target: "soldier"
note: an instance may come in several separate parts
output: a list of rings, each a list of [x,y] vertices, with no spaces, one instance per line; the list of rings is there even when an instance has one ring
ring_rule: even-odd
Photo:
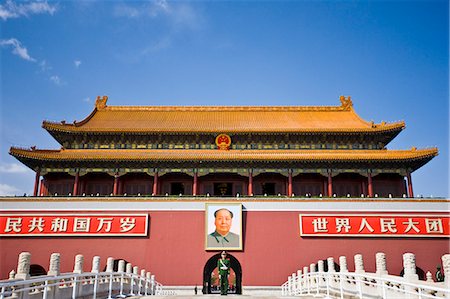
[[[438,264],[436,274],[435,273],[436,278],[436,281],[439,282],[443,282],[444,280],[444,275],[441,270],[441,266],[439,265]]]
[[[222,250],[221,257],[218,261],[217,265],[220,279],[220,285],[221,295],[227,295],[228,289],[228,276],[230,272],[230,260],[231,259],[227,258],[227,254],[224,250],[223,252]]]

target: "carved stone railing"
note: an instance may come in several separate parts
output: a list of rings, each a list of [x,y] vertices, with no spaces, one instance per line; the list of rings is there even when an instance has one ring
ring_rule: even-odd
[[[92,268],[90,272],[83,272],[84,257],[78,254],[75,258],[74,270],[70,273],[60,273],[60,253],[54,253],[51,255],[48,275],[32,277],[29,276],[31,254],[27,252],[22,252],[19,256],[19,260],[17,270],[17,274],[14,270],[10,272],[9,279],[0,281],[0,299],[12,298],[23,299],[29,299],[42,298],[46,299],[69,298],[112,298],[132,296],[137,295],[166,295],[162,289],[162,285],[155,280],[155,276],[143,269],[139,272],[138,266],[133,266],[129,263],[125,265],[125,260],[120,260],[118,264],[118,271],[113,271],[114,261],[113,257],[108,258],[106,272],[100,272],[100,256],[94,256],[92,263]]]
[[[376,273],[365,273],[362,256],[359,254],[355,255],[355,272],[348,271],[345,255],[339,258],[340,264],[340,271],[336,272],[334,265],[334,259],[331,257],[327,259],[328,272],[324,272],[324,262],[320,260],[317,264],[312,264],[292,274],[282,286],[282,296],[299,296],[306,295],[330,298],[381,298],[385,299],[394,298],[420,299],[424,298],[450,298],[450,254],[446,254],[442,258],[444,269],[445,280],[442,282],[434,282],[432,278],[432,274],[428,272],[426,281],[420,281],[416,273],[415,256],[411,253],[405,253],[403,256],[404,276],[401,277],[388,274],[386,267],[386,258],[384,253],[376,253]]]

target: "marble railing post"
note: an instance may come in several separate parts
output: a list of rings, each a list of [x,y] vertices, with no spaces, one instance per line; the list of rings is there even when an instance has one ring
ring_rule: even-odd
[[[298,279],[296,287],[300,292],[300,294],[301,294],[303,290],[302,289],[302,270],[297,270],[297,275]]]
[[[56,276],[60,275],[60,254],[58,253],[52,253],[50,259],[50,264],[49,268],[48,275]]]
[[[92,268],[91,272],[94,273],[99,273],[100,271],[100,257],[98,256],[94,256],[92,262]]]
[[[340,272],[342,273],[346,273],[348,272],[347,261],[345,256],[340,256],[339,258],[340,268]]]
[[[303,276],[304,274],[303,285],[305,289],[306,287],[307,292],[310,293],[309,286],[309,277],[307,276],[309,272],[309,271],[308,267],[304,266],[306,267],[303,267]]]
[[[31,253],[27,252],[23,252],[19,254],[17,270],[17,273],[15,277],[17,279],[21,279],[25,280],[29,279],[30,266],[31,260]]]
[[[376,274],[381,275],[387,275],[388,273],[386,263],[386,257],[385,253],[381,252],[377,252],[379,253],[376,253]]]
[[[79,254],[75,256],[75,261],[74,266],[73,273],[79,274],[83,273],[84,260],[84,256],[81,254]],[[74,284],[74,288],[72,293],[74,298],[76,298],[81,295],[82,291],[83,284],[80,280],[80,282],[75,279]]]
[[[11,270],[9,274],[9,278],[7,279],[11,280],[14,280],[16,275],[16,271],[15,270]]]
[[[126,274],[128,274],[127,277],[126,282],[128,285],[128,292],[131,293],[132,287],[132,283],[133,279],[131,277],[133,267],[131,263],[127,263],[126,266]]]
[[[406,253],[404,254],[403,255],[403,260],[404,274],[404,278],[408,279],[409,280],[418,280],[418,276],[416,272],[416,268],[415,255],[412,253]]]
[[[119,273],[125,272],[125,261],[123,260],[119,260],[118,265],[118,272],[121,272]]]
[[[426,281],[429,282],[434,282],[432,276],[432,274],[429,270],[426,274]]]
[[[292,273],[291,278],[291,287],[292,295],[295,295],[296,294],[297,286],[296,273],[294,273],[296,272]]]
[[[10,292],[11,290],[11,296],[8,298],[13,299],[14,299],[18,298],[18,294],[15,292],[13,291],[15,291],[15,287],[13,287],[15,286],[11,287]],[[15,270],[11,270],[9,274],[9,280],[14,280],[16,276],[16,272]]]
[[[50,257],[50,262],[49,269],[47,274],[50,276],[59,276],[60,274],[60,253],[52,253]],[[58,286],[54,286],[52,287],[48,287],[47,298],[59,298],[59,288]],[[49,283],[53,283],[56,281],[49,281]]]
[[[336,272],[335,268],[334,259],[333,257],[329,257],[328,259],[327,257],[328,272],[332,273]]]
[[[146,274],[146,270],[145,269],[141,269],[140,274],[141,278],[139,280],[139,294],[141,294],[141,290],[145,292],[145,281],[144,279]],[[143,284],[144,281],[144,286]]]
[[[323,260],[319,260],[317,264],[318,264],[318,272],[324,272],[324,262]]]
[[[145,295],[148,295],[149,294],[150,284],[151,276],[151,272],[146,272],[146,276],[145,289]]]
[[[134,295],[135,288],[138,284],[136,280],[138,278],[133,277],[131,283],[131,294]],[[138,275],[139,268],[138,266],[134,266],[132,269],[133,276],[136,275]]]
[[[363,256],[361,254],[357,254],[354,256],[355,268],[355,273],[360,274],[365,273],[363,260]]]
[[[108,257],[107,260],[107,265],[105,273],[106,272],[113,272],[114,270],[114,258],[112,257]]]
[[[155,295],[156,291],[155,279],[155,275],[151,275],[151,295]]]
[[[75,262],[74,266],[73,273],[77,273],[79,274],[83,273],[84,257],[83,255],[79,254],[75,256]]]
[[[316,271],[316,265],[313,263],[311,263],[309,268],[310,272],[311,273],[315,273]]]

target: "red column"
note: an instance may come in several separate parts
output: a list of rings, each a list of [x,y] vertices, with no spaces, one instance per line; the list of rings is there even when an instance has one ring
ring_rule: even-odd
[[[373,191],[373,185],[371,172],[368,172],[368,195],[369,197],[373,197],[374,196]]]
[[[122,179],[120,179],[118,185],[118,194],[116,195],[121,195],[123,194],[123,190],[124,180]]]
[[[288,174],[288,197],[292,197],[292,171],[293,170],[289,169]]]
[[[332,173],[330,169],[328,172],[328,197],[332,197],[333,193],[332,182]]]
[[[40,182],[40,192],[39,196],[43,196],[47,194],[44,193],[45,187],[44,179],[41,179]]]
[[[407,172],[408,189],[408,197],[413,198],[414,196],[413,188],[412,183],[411,173],[409,172]]]
[[[196,196],[197,194],[198,178],[198,175],[196,169],[194,172],[193,184],[192,191],[193,194],[191,195]]]
[[[249,172],[248,189],[248,196],[253,196],[253,180],[252,171],[250,168]]]
[[[116,175],[114,177],[113,193],[113,195],[118,195],[118,189],[119,177],[120,176]]]
[[[79,173],[78,170],[75,176],[73,190],[73,196],[77,196],[78,194],[79,177]]]
[[[86,183],[84,179],[80,182],[81,189],[79,194],[82,195],[84,192],[85,194],[86,184]]]
[[[152,195],[157,195],[158,193],[158,172],[157,170],[154,174],[153,188]]]
[[[38,196],[40,179],[40,170],[38,170],[37,169],[35,178],[34,191],[33,196]]]

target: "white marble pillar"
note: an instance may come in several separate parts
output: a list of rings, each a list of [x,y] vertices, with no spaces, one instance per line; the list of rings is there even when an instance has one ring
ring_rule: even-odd
[[[79,274],[83,273],[84,257],[83,255],[79,254],[75,256],[75,261],[73,273],[77,273]]]
[[[123,260],[119,260],[118,265],[118,272],[122,273],[125,272],[125,261]]]
[[[363,258],[362,254],[357,254],[354,256],[355,268],[355,273],[362,274],[360,273],[365,273],[364,267]]]
[[[100,256],[94,256],[92,262],[92,268],[91,272],[94,273],[99,273],[100,271]]]
[[[404,273],[404,277],[407,279],[418,280],[418,276],[416,272],[416,268],[415,255],[412,253],[407,253],[403,254],[403,261]]]
[[[48,275],[57,276],[60,274],[60,253],[52,253],[50,259],[50,264],[48,273],[47,273]]]
[[[345,256],[340,256],[339,258],[340,268],[340,272],[345,273],[349,272],[348,271],[347,261]]]
[[[385,253],[381,252],[377,252],[379,253],[376,253],[376,274],[381,275],[387,275],[388,273],[386,263],[386,257]]]
[[[328,272],[334,273],[335,272],[336,272],[334,263],[334,259],[333,257],[329,257],[328,259],[327,257]]]
[[[25,279],[23,280],[29,279],[30,266],[31,260],[31,253],[27,252],[23,252],[19,254],[18,260],[17,273],[15,277],[17,279]]]
[[[106,272],[113,272],[114,266],[114,258],[112,257],[108,257],[107,261],[107,265]]]

